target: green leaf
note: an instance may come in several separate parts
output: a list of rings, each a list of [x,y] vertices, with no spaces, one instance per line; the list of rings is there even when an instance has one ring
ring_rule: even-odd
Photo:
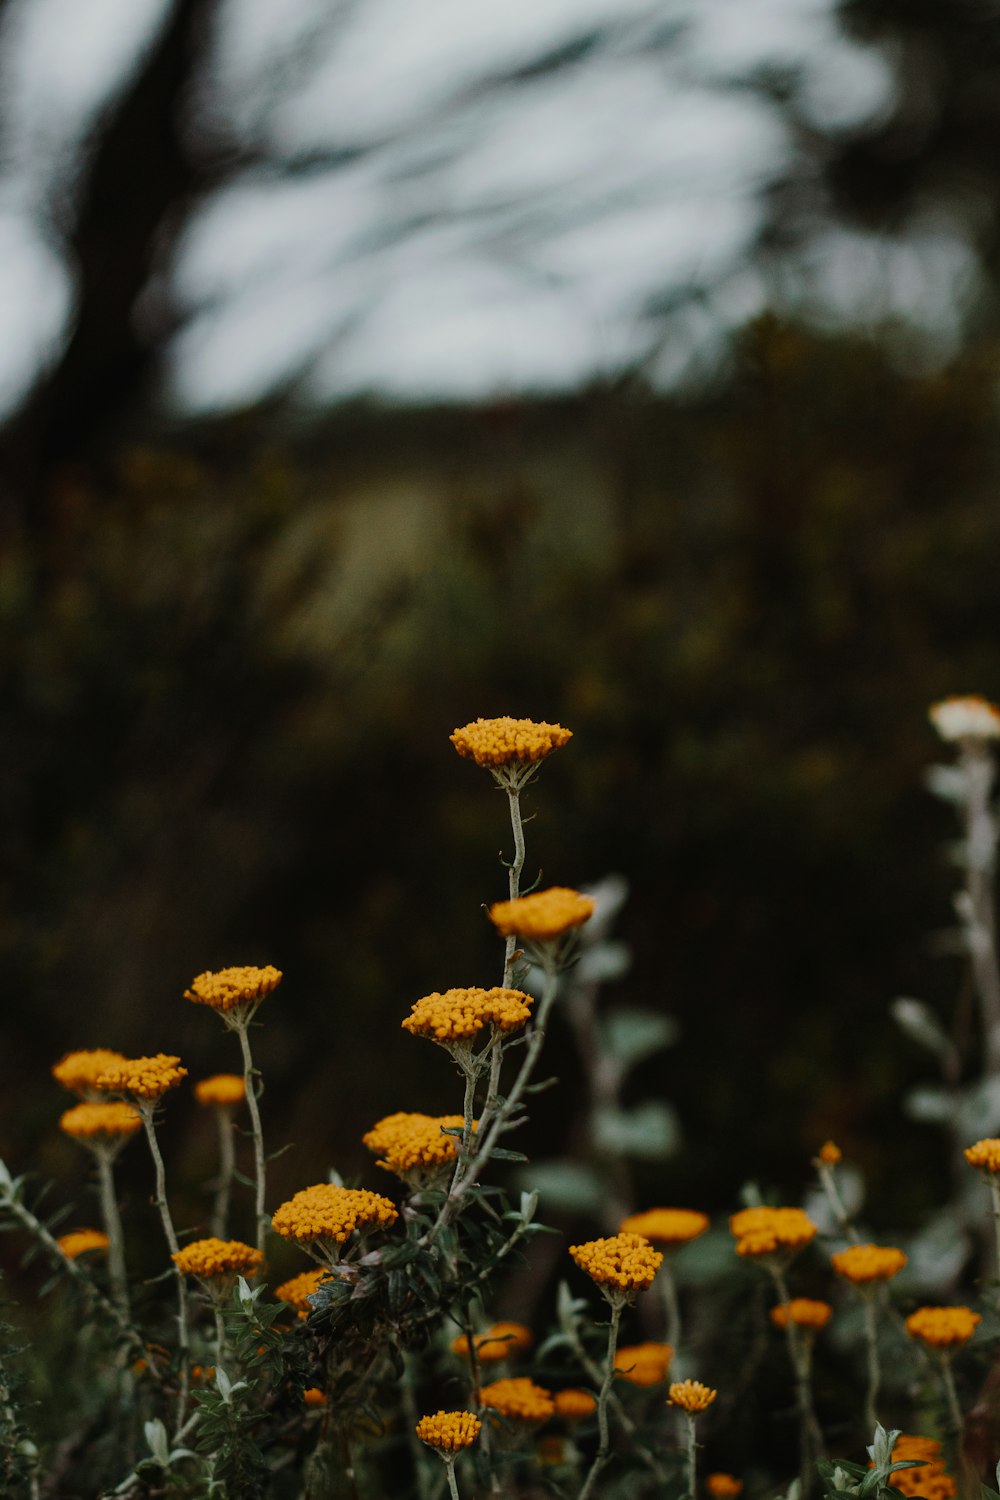
[[[936,1055],[942,1056],[953,1051],[952,1044],[933,1011],[921,1001],[906,997],[898,997],[892,1002],[890,1009],[893,1019],[905,1035]]]
[[[622,1007],[608,1013],[604,1019],[602,1029],[605,1044],[612,1056],[627,1069],[673,1043],[677,1038],[679,1027],[674,1017],[638,1009]]]
[[[595,1145],[599,1151],[614,1155],[654,1161],[667,1159],[677,1151],[680,1141],[680,1127],[675,1111],[663,1101],[649,1100],[629,1110],[602,1110],[598,1112],[594,1124]]]
[[[593,1168],[579,1163],[561,1160],[531,1164],[530,1173],[518,1174],[520,1180],[538,1193],[545,1211],[556,1209],[571,1209],[583,1212],[592,1212],[600,1209],[605,1189],[603,1180]]]

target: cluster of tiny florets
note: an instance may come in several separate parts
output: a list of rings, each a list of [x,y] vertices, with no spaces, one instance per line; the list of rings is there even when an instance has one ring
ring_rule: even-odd
[[[391,1226],[399,1215],[390,1200],[367,1189],[349,1189],[326,1182],[303,1189],[278,1208],[271,1221],[275,1231],[284,1237],[304,1243],[322,1240],[344,1243],[353,1232]]]
[[[274,991],[282,979],[282,972],[272,965],[262,967],[246,966],[231,967],[218,971],[207,971],[195,977],[185,992],[185,998],[224,1013],[240,1007],[255,1007]]]
[[[84,1102],[65,1112],[60,1118],[60,1127],[64,1133],[78,1140],[92,1142],[127,1138],[142,1128],[142,1118],[131,1105],[121,1101]]]
[[[621,1233],[615,1236],[603,1238],[570,1247],[569,1253],[577,1264],[597,1285],[623,1291],[642,1290],[650,1286],[663,1260],[663,1254],[655,1250],[648,1240],[639,1234]]]
[[[262,1252],[247,1244],[236,1240],[225,1241],[215,1237],[208,1237],[188,1244],[172,1254],[172,1259],[180,1273],[191,1275],[207,1280],[218,1277],[237,1275],[251,1276],[260,1270],[264,1260]]]
[[[502,936],[516,935],[530,941],[551,941],[584,924],[593,914],[596,904],[594,900],[571,888],[553,887],[529,895],[495,903],[489,907],[489,918]]]
[[[817,1226],[801,1209],[757,1206],[739,1211],[730,1217],[730,1230],[737,1241],[736,1250],[741,1256],[750,1258],[778,1253],[789,1253],[799,1251],[809,1244],[818,1232]]]
[[[533,998],[524,992],[498,987],[487,989],[471,987],[450,989],[444,992],[435,992],[423,997],[412,1006],[410,1016],[403,1020],[402,1027],[414,1035],[423,1036],[442,1044],[472,1041],[487,1025],[505,1034],[518,1030],[528,1022]]]
[[[901,1434],[896,1440],[892,1452],[893,1462],[921,1460],[921,1467],[896,1470],[891,1477],[893,1487],[906,1497],[922,1497],[926,1500],[953,1500],[957,1493],[957,1486],[953,1477],[946,1471],[942,1457],[942,1446],[939,1441],[921,1436]]]
[[[475,1442],[481,1430],[481,1421],[472,1412],[464,1411],[439,1411],[435,1414],[424,1416],[417,1424],[415,1430],[421,1441],[440,1452],[454,1453],[469,1447]]]
[[[111,1065],[97,1078],[97,1087],[107,1093],[127,1095],[134,1098],[152,1101],[160,1099],[172,1088],[178,1085],[187,1075],[188,1070],[180,1065],[179,1057],[162,1054],[152,1056],[129,1059]]]
[[[592,1415],[596,1408],[597,1402],[592,1392],[583,1388],[566,1388],[555,1393],[553,1398],[556,1415],[568,1421],[582,1420]]]
[[[831,1140],[827,1140],[822,1146],[818,1154],[819,1161],[824,1165],[829,1166],[833,1166],[839,1163],[842,1158],[842,1150]]]
[[[456,1159],[458,1147],[457,1137],[443,1133],[443,1128],[461,1129],[464,1123],[462,1115],[429,1116],[421,1113],[398,1112],[382,1119],[362,1137],[363,1143],[381,1158],[377,1164],[401,1176],[415,1172],[432,1172]]]
[[[194,1086],[195,1097],[200,1105],[207,1107],[231,1107],[241,1102],[245,1097],[245,1082],[242,1076],[234,1074],[217,1074],[199,1081]]]
[[[674,1352],[671,1344],[648,1341],[634,1346],[620,1346],[617,1351],[614,1374],[632,1384],[645,1387],[658,1384],[665,1380]]]
[[[636,1233],[655,1243],[670,1245],[684,1244],[708,1230],[709,1217],[700,1211],[659,1207],[630,1215],[620,1224],[620,1232]]]
[[[921,1307],[907,1317],[905,1325],[908,1333],[933,1348],[942,1349],[959,1346],[971,1339],[982,1319],[980,1315],[965,1305],[950,1307]]]
[[[531,1330],[521,1323],[507,1321],[495,1323],[482,1334],[474,1335],[473,1340],[479,1362],[494,1362],[501,1361],[516,1352],[524,1352],[532,1346],[534,1339]],[[463,1334],[454,1339],[451,1344],[452,1353],[468,1358],[470,1340]]]
[[[324,1279],[328,1279],[328,1274],[323,1267],[301,1273],[274,1288],[274,1296],[279,1300],[287,1303],[295,1308],[301,1318],[305,1318],[313,1310],[309,1300],[318,1290]]]
[[[52,1067],[52,1076],[64,1087],[86,1097],[99,1092],[97,1080],[109,1067],[126,1061],[124,1055],[111,1049],[99,1049],[79,1050],[68,1053]]]
[[[800,1328],[817,1331],[823,1329],[831,1319],[833,1310],[831,1305],[824,1301],[805,1298],[792,1298],[789,1302],[776,1305],[770,1309],[769,1316],[772,1323],[779,1328],[786,1328],[789,1323]]]
[[[1000,1173],[1000,1138],[987,1138],[979,1141],[964,1151],[965,1159],[975,1168],[984,1170],[992,1174]]]
[[[983,697],[975,695],[949,697],[932,705],[929,710],[929,716],[933,725],[943,739],[950,742],[959,742],[963,740],[986,740],[1000,738],[1000,708]]]
[[[514,762],[529,764],[545,759],[553,750],[562,746],[573,736],[571,731],[557,724],[505,717],[491,719],[480,718],[454,731],[449,738],[460,755],[474,760],[477,765],[491,769],[506,766]]]
[[[483,1406],[491,1408],[503,1417],[532,1422],[542,1422],[551,1418],[556,1410],[552,1393],[527,1377],[514,1377],[493,1382],[482,1387],[481,1396]]]
[[[688,1379],[681,1382],[675,1382],[670,1385],[668,1393],[668,1404],[674,1405],[693,1415],[706,1410],[716,1399],[717,1391],[695,1380]]]
[[[56,1242],[60,1250],[65,1257],[72,1260],[85,1253],[95,1251],[107,1251],[110,1239],[106,1233],[92,1229],[81,1229],[59,1236]]]
[[[831,1256],[832,1265],[838,1274],[855,1284],[861,1285],[892,1279],[907,1263],[907,1257],[903,1251],[894,1247],[882,1247],[871,1244],[851,1246]]]

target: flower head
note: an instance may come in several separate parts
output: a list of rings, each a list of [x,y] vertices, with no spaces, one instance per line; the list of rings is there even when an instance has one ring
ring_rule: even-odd
[[[317,1387],[310,1387],[303,1390],[303,1400],[306,1406],[315,1408],[327,1406],[327,1397],[323,1390]]]
[[[709,1226],[709,1217],[700,1211],[684,1209],[655,1208],[630,1215],[620,1224],[620,1231],[636,1233],[657,1244],[678,1245],[688,1242],[705,1232]]]
[[[343,1244],[354,1232],[364,1232],[393,1224],[398,1216],[397,1210],[389,1199],[366,1189],[349,1189],[326,1182],[301,1190],[279,1207],[272,1219],[274,1230],[284,1237],[301,1243],[322,1242],[328,1244]]]
[[[591,918],[596,906],[595,901],[571,888],[553,887],[529,895],[495,903],[489,907],[489,917],[501,936],[517,935],[526,940],[538,942],[552,941],[581,926]]]
[[[739,1211],[730,1217],[730,1230],[737,1241],[736,1250],[739,1255],[749,1258],[783,1253],[788,1254],[795,1253],[806,1247],[818,1232],[817,1225],[800,1209],[757,1206]]]
[[[234,1074],[217,1074],[196,1082],[194,1088],[197,1101],[201,1106],[228,1108],[240,1103],[245,1097],[245,1083],[242,1076]]]
[[[456,988],[430,994],[415,1002],[408,1017],[400,1024],[412,1034],[426,1037],[445,1046],[469,1043],[488,1025],[505,1034],[521,1029],[528,1021],[533,998],[520,991],[496,987],[491,989],[473,988]]]
[[[447,1167],[457,1158],[458,1142],[455,1136],[444,1133],[444,1128],[461,1130],[465,1121],[461,1115],[433,1117],[420,1113],[397,1112],[380,1120],[363,1138],[364,1144],[381,1158],[376,1164],[404,1178],[424,1181],[436,1177],[443,1167]]]
[[[930,720],[942,739],[952,742],[967,740],[982,741],[1000,738],[1000,708],[980,696],[970,695],[949,697],[932,705],[929,710]]]
[[[531,1330],[521,1323],[507,1321],[495,1323],[482,1334],[474,1335],[474,1343],[476,1354],[480,1362],[500,1362],[516,1352],[524,1352],[532,1346],[534,1339]],[[451,1344],[452,1353],[468,1358],[470,1340],[463,1334],[454,1339]]]
[[[481,1430],[481,1421],[472,1412],[464,1411],[439,1411],[433,1415],[424,1416],[417,1424],[415,1430],[419,1439],[442,1454],[456,1453],[473,1445]]]
[[[649,1288],[663,1260],[663,1254],[655,1250],[644,1236],[631,1233],[620,1233],[615,1236],[603,1238],[570,1247],[569,1252],[577,1265],[599,1286],[617,1292],[628,1292]]]
[[[965,1158],[972,1166],[992,1174],[1000,1173],[1000,1138],[987,1138],[979,1141],[964,1151]]]
[[[120,1101],[84,1102],[65,1112],[60,1118],[60,1127],[64,1133],[77,1140],[96,1146],[119,1145],[142,1128],[142,1117],[130,1104]]]
[[[69,1232],[57,1238],[57,1244],[65,1257],[72,1260],[85,1253],[93,1251],[107,1251],[109,1246],[109,1238],[107,1234],[93,1229],[83,1229]]]
[[[214,1237],[191,1242],[172,1254],[172,1259],[182,1275],[193,1275],[203,1280],[240,1275],[251,1276],[260,1270],[263,1265],[263,1254],[255,1248],[237,1240],[227,1241]]]
[[[770,1309],[769,1316],[773,1324],[780,1328],[785,1328],[790,1324],[806,1330],[821,1331],[832,1318],[833,1307],[825,1301],[802,1298],[793,1298],[787,1303],[778,1304]]]
[[[831,1256],[831,1261],[836,1273],[857,1285],[865,1285],[880,1281],[887,1281],[896,1275],[907,1264],[907,1255],[896,1247],[882,1247],[871,1244],[851,1246]]]
[[[918,1309],[906,1318],[905,1326],[910,1336],[918,1339],[932,1348],[945,1349],[959,1346],[969,1341],[982,1320],[981,1315],[966,1306],[944,1307],[925,1306]]]
[[[309,1299],[316,1293],[327,1274],[324,1268],[319,1267],[291,1278],[274,1289],[274,1295],[279,1301],[283,1301],[295,1308],[301,1318],[307,1317],[312,1310],[312,1305]]]
[[[192,1002],[205,1005],[219,1012],[230,1026],[238,1026],[245,1023],[255,1012],[264,999],[276,989],[282,978],[282,972],[272,965],[262,967],[242,966],[231,967],[215,972],[207,971],[195,977],[184,994]]]
[[[481,1393],[482,1404],[491,1408],[503,1417],[532,1422],[546,1421],[554,1415],[555,1405],[551,1393],[526,1376],[499,1380],[483,1386]]]
[[[819,1161],[823,1164],[829,1166],[835,1165],[841,1161],[842,1157],[842,1152],[833,1140],[827,1140],[820,1149],[818,1156]]]
[[[97,1079],[108,1067],[126,1061],[122,1053],[108,1049],[99,1048],[69,1052],[52,1067],[52,1075],[62,1086],[85,1097],[90,1097],[100,1092],[97,1085]]]
[[[660,1383],[665,1380],[674,1352],[673,1347],[667,1343],[645,1342],[634,1346],[620,1346],[617,1351],[615,1375],[633,1384],[645,1387]]]
[[[914,1435],[901,1434],[897,1439],[892,1450],[893,1462],[919,1460],[922,1466],[898,1470],[892,1474],[892,1486],[906,1497],[923,1497],[927,1500],[953,1500],[957,1493],[956,1481],[946,1471],[941,1455],[941,1443],[936,1440]]]
[[[153,1056],[128,1059],[108,1066],[97,1078],[97,1087],[106,1093],[124,1095],[145,1101],[157,1101],[183,1080],[188,1070],[180,1065],[180,1058],[158,1053]]]
[[[592,1392],[583,1388],[566,1388],[554,1393],[553,1399],[556,1415],[568,1421],[582,1420],[588,1417],[595,1411],[597,1403]]]
[[[716,1398],[717,1391],[697,1381],[688,1379],[681,1382],[675,1382],[670,1385],[668,1393],[668,1404],[674,1405],[693,1415],[706,1410]]]
[[[559,725],[507,717],[489,719],[481,718],[455,730],[450,739],[458,753],[465,758],[472,758],[478,766],[494,769],[505,767],[515,763],[522,765],[533,764],[547,757],[553,750],[562,746],[572,737],[572,732]]]
[[[723,1472],[707,1474],[705,1481],[705,1487],[709,1495],[715,1500],[734,1500],[741,1494],[744,1487],[743,1482],[733,1475]]]

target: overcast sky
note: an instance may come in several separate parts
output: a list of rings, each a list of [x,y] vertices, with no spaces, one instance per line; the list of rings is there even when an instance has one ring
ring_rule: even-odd
[[[669,381],[773,292],[747,264],[763,186],[786,165],[791,147],[778,114],[753,90],[730,87],[765,65],[800,68],[805,106],[823,124],[849,125],[887,107],[891,83],[882,58],[841,38],[828,0],[346,0],[227,0],[202,96],[228,128],[277,154],[378,145],[350,165],[286,180],[258,171],[232,183],[205,206],[184,236],[175,270],[177,293],[189,320],[171,352],[169,399],[184,408],[204,412],[252,400],[289,375],[299,377],[303,394],[321,400],[370,390],[416,400],[570,386],[649,352],[655,329],[644,314],[652,297],[687,287],[708,293],[674,324],[653,368]],[[46,205],[95,112],[121,82],[165,12],[164,0],[11,0],[2,40],[3,177],[0,181],[0,407],[15,404],[65,324],[72,294],[71,272],[45,234]],[[935,297],[942,306],[968,266],[939,226],[901,260],[853,235],[832,236],[795,269],[802,287],[848,313],[861,288],[918,315]],[[576,65],[512,88],[493,87],[495,76],[611,21],[612,42]]]

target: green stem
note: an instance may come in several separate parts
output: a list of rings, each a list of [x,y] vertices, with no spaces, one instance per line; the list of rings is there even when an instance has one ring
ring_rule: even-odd
[[[995,1248],[997,1265],[996,1274],[1000,1280],[1000,1180],[995,1174],[991,1173],[987,1176],[991,1198]]]
[[[670,1262],[670,1253],[668,1248],[656,1277],[662,1296],[665,1318],[665,1341],[673,1348],[675,1360],[679,1349],[681,1338],[681,1316],[676,1284]]]
[[[246,1097],[250,1114],[254,1147],[256,1190],[256,1248],[263,1253],[267,1226],[265,1207],[266,1175],[266,1161],[255,1079],[248,1034],[249,1018],[244,1018],[236,1028],[240,1039],[243,1060]]]
[[[867,1388],[865,1406],[865,1423],[866,1433],[873,1433],[878,1423],[876,1405],[880,1384],[880,1373],[877,1338],[876,1303],[876,1294],[871,1292],[862,1292],[863,1305],[867,1369]]]
[[[508,867],[509,887],[509,896],[511,900],[518,898],[520,890],[520,877],[523,869],[525,857],[525,842],[519,802],[520,786],[515,786],[505,781],[505,788],[507,792],[514,843],[514,858]],[[509,934],[506,940],[503,979],[503,987],[512,988],[517,946],[516,934]]]
[[[614,1412],[619,1425],[626,1434],[640,1458],[661,1485],[666,1483],[666,1474],[654,1453],[643,1444],[639,1437],[637,1425],[631,1416],[625,1409],[613,1388],[609,1392],[608,1403]],[[603,1372],[586,1351],[574,1323],[563,1327],[573,1352],[594,1385],[600,1387],[603,1379]]]
[[[450,1500],[460,1500],[459,1492],[455,1475],[455,1458],[445,1459],[448,1482]]]
[[[112,1299],[125,1318],[129,1317],[129,1305],[122,1224],[114,1187],[113,1168],[113,1152],[99,1147],[95,1152],[98,1174],[101,1208],[104,1227],[109,1239],[109,1273]]]
[[[783,1268],[772,1265],[770,1269],[780,1301],[789,1313],[785,1325],[785,1336],[796,1388],[796,1402],[799,1420],[800,1458],[800,1493],[804,1500],[811,1488],[816,1460],[824,1452],[824,1443],[813,1400],[811,1376],[811,1347],[807,1338],[790,1317],[790,1296]]]
[[[853,1225],[836,1183],[832,1167],[828,1163],[819,1162],[818,1173],[821,1186],[841,1230],[845,1237],[855,1244],[859,1243],[859,1236]]]
[[[138,1105],[155,1168],[156,1180],[156,1204],[171,1255],[178,1253],[179,1244],[173,1223],[166,1194],[165,1167],[156,1136],[153,1120],[153,1105],[147,1101],[140,1101]],[[187,1294],[184,1277],[175,1262],[173,1267],[176,1279],[178,1306],[178,1347],[180,1358],[180,1386],[178,1397],[177,1430],[182,1426],[189,1388]]]
[[[696,1476],[697,1462],[696,1423],[695,1414],[686,1411],[686,1463],[688,1483],[688,1493],[692,1500],[696,1495]]]
[[[226,1105],[214,1106],[217,1126],[219,1151],[219,1167],[210,1225],[211,1235],[223,1239],[227,1238],[232,1184],[235,1172],[235,1153],[232,1109]]]
[[[218,1302],[213,1302],[213,1307],[217,1352],[217,1364],[225,1369],[225,1360],[227,1351],[226,1330],[221,1307]]]
[[[950,1419],[956,1439],[960,1438],[963,1428],[963,1418],[952,1371],[950,1357],[944,1353],[941,1357],[941,1372],[946,1395]]]
[[[597,1408],[599,1436],[599,1444],[593,1462],[578,1496],[578,1500],[585,1500],[592,1494],[596,1481],[611,1457],[608,1407],[615,1368],[618,1336],[623,1303],[617,1299],[612,1302],[605,1370],[598,1397]]]

